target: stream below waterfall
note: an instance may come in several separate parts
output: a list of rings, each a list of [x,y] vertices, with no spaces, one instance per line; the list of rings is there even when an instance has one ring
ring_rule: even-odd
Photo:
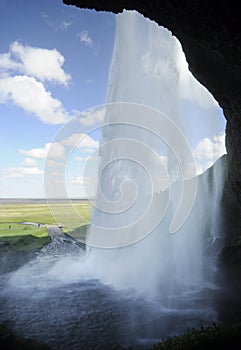
[[[17,335],[43,341],[53,349],[89,349],[119,349],[131,347],[135,349],[145,349],[164,338],[183,332],[188,329],[208,324],[215,320],[216,314],[212,308],[207,307],[207,299],[211,298],[212,293],[206,289],[200,296],[200,291],[191,290],[183,294],[178,294],[171,300],[156,300],[148,301],[133,291],[117,291],[109,285],[105,285],[96,279],[83,278],[69,281],[65,277],[56,279],[54,267],[57,264],[68,264],[68,258],[74,259],[85,253],[79,247],[74,240],[69,239],[62,235],[53,235],[51,243],[44,247],[35,258],[19,269],[13,272],[1,275],[0,284],[0,323],[7,320],[11,321],[12,329]]]

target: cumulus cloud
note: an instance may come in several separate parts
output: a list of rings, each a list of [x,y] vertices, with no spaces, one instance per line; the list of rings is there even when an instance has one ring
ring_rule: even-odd
[[[186,164],[183,175],[185,179],[189,179],[204,172],[208,168],[212,166],[222,155],[226,154],[225,141],[225,133],[220,135],[216,135],[212,138],[207,137],[201,140],[193,150],[193,158],[194,162]],[[153,184],[155,188],[159,188],[162,190],[169,186],[169,181],[175,180],[181,176],[179,165],[176,169],[172,167],[172,171],[170,174],[168,167],[168,157],[163,155],[157,155],[149,158],[152,163],[153,171],[156,174],[154,178],[155,180]]]
[[[193,155],[195,160],[198,168],[198,173],[202,172],[212,165],[216,160],[226,153],[225,142],[225,134],[221,135],[218,135],[213,137],[213,139],[207,138],[205,138],[199,142],[195,149],[194,148]]]
[[[43,170],[40,169],[36,167],[31,167],[27,168],[19,168],[23,175],[36,175],[43,174]]]
[[[91,47],[93,46],[93,42],[92,39],[89,34],[88,31],[85,30],[77,34],[78,39],[79,37],[80,42],[84,43],[86,45]]]
[[[55,142],[56,143],[46,143],[44,147],[40,148],[35,148],[28,150],[21,149],[20,152],[20,153],[28,156],[34,158],[45,159],[48,155],[48,159],[63,159],[65,156],[65,150],[64,146],[59,143]]]
[[[10,45],[9,52],[0,54],[0,103],[7,103],[11,102],[20,107],[25,111],[38,117],[42,122],[56,125],[65,123],[71,118],[76,116],[77,111],[73,111],[69,112],[65,110],[60,100],[53,97],[50,91],[45,88],[44,83],[47,81],[62,84],[66,86],[72,77],[64,71],[62,67],[64,63],[64,58],[62,54],[55,49],[51,50],[23,45],[16,41]]]
[[[11,58],[11,54],[9,53],[3,53],[5,54],[0,54],[0,72],[2,73],[6,72],[10,70],[20,70],[21,68],[21,64],[17,62],[16,62]]]
[[[99,142],[92,139],[89,135],[82,133],[75,133],[77,134],[73,134],[64,140],[63,139],[62,144],[67,145],[65,146],[77,147],[85,152],[90,152],[97,149],[99,146]]]
[[[17,75],[12,77],[5,77],[0,80],[0,103],[12,102],[26,111],[26,112],[35,114],[42,122],[56,125],[57,124],[65,123],[69,120],[70,116],[64,108],[59,100],[52,97],[51,92],[46,90],[43,84],[35,79],[34,77],[30,77],[25,75],[21,76]]]
[[[28,46],[25,46],[15,41],[10,46],[9,52],[4,54],[0,54],[0,71],[4,72],[13,71],[30,76],[34,77],[42,81],[51,81],[62,84],[67,85],[71,77],[71,76],[64,71],[62,67],[65,61],[64,57],[60,52],[55,49],[47,49]]]
[[[22,163],[22,165],[31,167],[35,167],[37,166],[37,162],[36,159],[35,159],[28,157],[27,158],[26,157]]]
[[[46,143],[43,147],[28,149],[30,150],[20,149],[19,153],[28,156],[24,161],[24,165],[36,164],[36,159],[46,159],[46,165],[52,167],[61,167],[66,166],[60,161],[65,159],[65,146],[76,147],[83,152],[87,153],[95,151],[99,147],[99,142],[94,140],[89,135],[82,133],[77,134],[73,134],[60,142]],[[85,157],[79,156],[75,159],[79,161],[88,159]],[[94,155],[93,158],[94,161]]]
[[[85,126],[91,126],[103,122],[105,117],[106,112],[106,108],[102,108],[97,110],[93,109],[82,112],[79,115],[81,124]]]
[[[6,175],[10,178],[18,178],[23,177],[26,175],[41,175],[43,174],[43,170],[42,170],[37,167],[19,167],[17,168],[9,168],[7,171]]]
[[[56,168],[64,168],[65,166],[66,165],[62,163],[55,160],[47,159],[46,161],[46,165],[47,167]]]

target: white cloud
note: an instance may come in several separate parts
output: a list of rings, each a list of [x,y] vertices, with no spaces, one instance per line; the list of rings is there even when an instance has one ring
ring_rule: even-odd
[[[75,160],[79,162],[85,161],[89,160],[87,161],[98,161],[98,156],[94,155],[90,155],[92,156],[83,157],[81,156],[77,156],[76,155]]]
[[[62,163],[54,160],[48,159],[46,161],[46,166],[48,167],[57,168],[61,168],[65,167],[65,164]]]
[[[76,156],[75,159],[77,161],[81,161],[79,162],[84,161],[87,159],[86,157]]]
[[[27,155],[27,156],[35,158],[44,159],[47,157],[49,158],[47,159],[63,159],[65,156],[65,150],[64,146],[59,143],[55,142],[56,143],[46,143],[44,147],[40,148],[34,148],[30,150],[20,150],[20,153],[23,154]]]
[[[26,150],[22,149],[20,151],[21,154],[24,154],[34,158],[38,158],[42,159],[46,158],[48,150],[49,150],[51,144],[49,143],[48,143],[42,148],[34,148],[30,150]]]
[[[77,116],[74,110],[70,113],[65,110],[60,100],[52,97],[51,92],[46,89],[43,83],[47,81],[63,84],[66,86],[71,78],[63,69],[64,59],[60,52],[55,49],[51,50],[47,49],[25,46],[15,41],[10,46],[9,52],[0,54],[0,103],[6,103],[11,102],[20,107],[29,113],[34,114],[43,122],[56,125],[65,123],[71,118]],[[69,21],[64,24],[69,26]]]
[[[64,159],[65,157],[65,147],[61,144],[57,142],[56,142],[48,144],[50,145],[48,150],[48,154],[47,155],[48,159]],[[47,143],[46,145],[48,145]]]
[[[17,168],[9,168],[6,173],[7,177],[12,178],[18,178],[23,177],[26,175],[41,175],[43,174],[43,170],[42,170],[37,167],[19,167]]]
[[[81,114],[79,115],[81,124],[85,126],[91,126],[103,122],[105,117],[106,112],[106,108],[102,108],[97,110],[93,109],[89,110],[79,113]]]
[[[72,24],[72,22],[66,21],[64,20],[61,25],[60,28],[63,30],[67,30]]]
[[[98,148],[99,146],[99,142],[92,139],[89,135],[82,133],[76,133],[78,134],[73,134],[64,140],[63,139],[62,144],[67,145],[65,146],[77,147],[85,152],[90,152]]]
[[[0,80],[0,103],[5,103],[10,101],[23,109],[27,112],[35,114],[42,122],[56,125],[64,123],[68,121],[70,117],[68,113],[63,107],[60,101],[56,99],[51,96],[51,92],[47,91],[42,83],[37,81],[34,77],[23,76],[5,77]]]
[[[95,183],[97,181],[93,178],[91,177],[87,177],[80,176],[76,177],[73,181],[74,184],[79,185],[83,185],[81,186],[87,185],[91,185]]]
[[[37,165],[37,163],[36,159],[35,159],[28,157],[26,158],[25,158],[22,164],[25,166],[34,167],[38,166]]]
[[[73,22],[71,21],[64,20],[61,22],[57,22],[50,19],[48,14],[44,13],[40,14],[48,26],[54,29],[54,31],[62,30],[62,31],[66,30],[71,26]]]
[[[47,80],[66,85],[71,78],[71,76],[64,71],[62,67],[65,61],[64,57],[60,52],[55,49],[46,49],[28,46],[25,46],[15,41],[10,46],[9,52],[4,54],[0,54],[0,70],[4,72],[12,71],[16,71],[19,73],[34,77],[42,81]]]
[[[225,142],[225,134],[221,135],[215,136],[214,137],[213,139],[205,138],[199,142],[195,149],[194,148],[193,155],[195,160],[198,168],[198,173],[202,172],[212,165],[216,160],[226,153]]]
[[[77,34],[78,39],[79,37],[80,42],[84,43],[86,45],[91,47],[93,46],[93,42],[92,39],[89,34],[88,31],[85,30]]]
[[[27,168],[20,168],[24,176],[25,175],[32,175],[43,174],[43,170],[38,169],[40,168],[34,167],[31,167]]]
[[[0,54],[0,72],[5,72],[11,70],[20,70],[21,68],[21,64],[16,62],[13,59],[12,61],[11,54],[9,53],[3,53],[5,54]]]

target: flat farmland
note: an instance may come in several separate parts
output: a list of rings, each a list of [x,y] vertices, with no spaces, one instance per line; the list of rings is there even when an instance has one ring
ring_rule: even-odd
[[[90,222],[91,212],[91,206],[88,200],[78,200],[68,201],[60,200],[52,201],[48,204],[43,200],[5,200],[1,199],[0,204],[0,223],[10,223],[29,222],[46,225],[54,225],[63,226],[64,231],[67,232],[72,230],[77,227]]]

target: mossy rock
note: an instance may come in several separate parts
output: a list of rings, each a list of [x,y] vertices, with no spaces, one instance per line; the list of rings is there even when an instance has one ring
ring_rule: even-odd
[[[20,250],[31,250],[40,249],[51,241],[51,239],[49,236],[43,237],[38,237],[40,238],[30,235],[24,235],[22,236],[15,236],[1,237],[0,240],[0,250],[1,252],[1,247],[7,246],[8,248]]]
[[[18,236],[0,237],[0,274],[6,273],[15,270],[23,265],[35,257],[37,252],[52,240],[49,236],[43,237],[38,238],[31,235],[25,235],[23,236]]]
[[[67,233],[69,236],[78,240],[82,240],[80,241],[85,242],[86,237],[88,230],[90,226],[89,224],[86,224],[82,225]]]
[[[193,329],[180,336],[173,337],[162,342],[152,347],[150,350],[205,350],[209,349],[216,350],[225,350],[229,349],[236,350],[241,350],[241,323],[236,324],[226,325],[214,325],[205,327],[201,327],[201,329]]]

